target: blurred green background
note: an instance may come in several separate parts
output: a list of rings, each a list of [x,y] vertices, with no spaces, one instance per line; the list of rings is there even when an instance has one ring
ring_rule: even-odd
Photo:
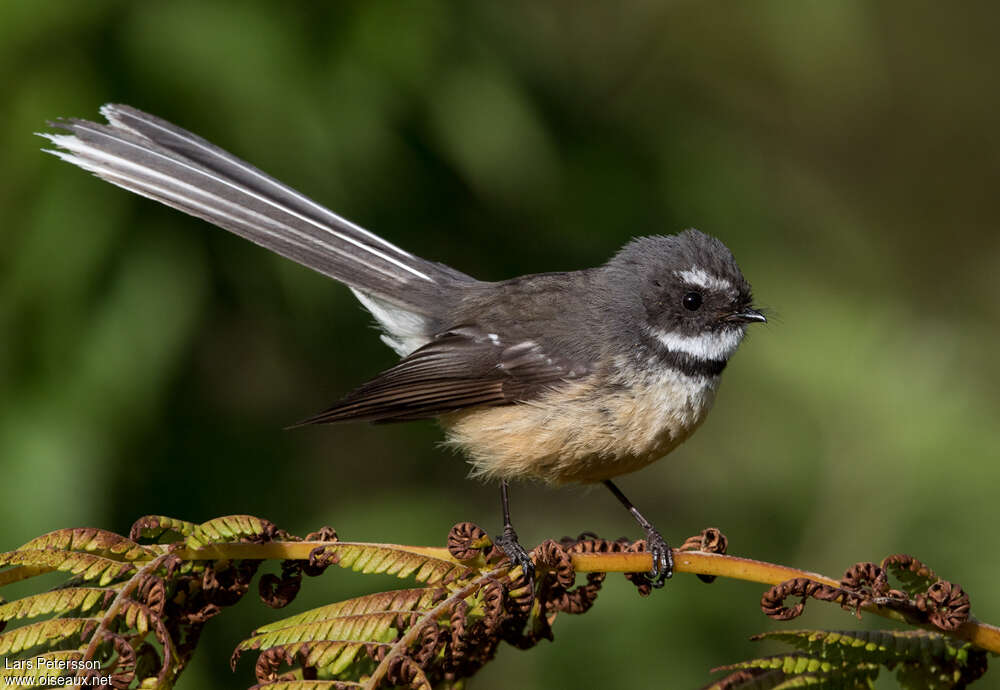
[[[851,563],[909,551],[966,588],[981,619],[1000,622],[996,521],[1000,470],[997,182],[1000,169],[998,9],[996,3],[864,2],[701,2],[286,3],[240,0],[37,2],[6,0],[0,5],[0,214],[0,453],[2,549],[54,528],[89,525],[124,531],[140,514],[159,513],[196,521],[236,512],[259,514],[298,534],[330,524],[346,539],[441,544],[452,522],[500,523],[496,488],[466,481],[464,462],[436,445],[442,435],[432,423],[284,430],[395,360],[346,289],[215,228],[108,185],[39,152],[45,120],[61,116],[95,117],[102,102],[125,102],[163,116],[203,135],[399,245],[485,279],[600,264],[632,236],[696,227],[722,238],[733,250],[773,322],[754,331],[727,370],[715,409],[698,435],[667,459],[620,481],[623,490],[676,542],[710,524],[729,534],[732,552],[838,575]],[[474,680],[473,688],[694,687],[708,680],[708,668],[767,650],[746,641],[749,634],[777,627],[757,612],[761,586],[681,576],[646,601],[615,576],[588,616],[558,620],[555,641],[525,654],[508,648]],[[606,491],[522,486],[513,495],[516,524],[525,543],[582,531],[639,536],[630,518]],[[281,616],[249,598],[211,624],[183,687],[246,687],[252,662],[230,674],[228,653],[254,625]],[[307,585],[294,610],[394,583],[337,571]],[[797,626],[853,627],[847,614],[814,604]]]

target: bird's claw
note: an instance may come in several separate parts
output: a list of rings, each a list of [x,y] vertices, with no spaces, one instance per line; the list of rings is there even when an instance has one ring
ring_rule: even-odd
[[[535,565],[528,551],[519,543],[517,535],[513,528],[505,527],[502,536],[496,539],[495,543],[505,554],[514,566],[520,566],[525,576],[530,589],[533,591],[534,587]]]
[[[647,551],[652,555],[653,568],[645,577],[653,588],[662,588],[666,580],[672,578],[674,566],[672,550],[663,537],[655,528],[648,527],[646,537]]]

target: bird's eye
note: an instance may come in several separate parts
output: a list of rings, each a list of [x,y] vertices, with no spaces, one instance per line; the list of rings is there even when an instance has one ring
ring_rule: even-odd
[[[700,293],[696,292],[688,292],[682,299],[682,305],[688,310],[693,311],[697,311],[702,304],[702,297]]]

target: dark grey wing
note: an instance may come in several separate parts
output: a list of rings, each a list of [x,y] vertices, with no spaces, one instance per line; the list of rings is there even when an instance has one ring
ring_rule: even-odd
[[[470,407],[504,405],[533,399],[546,389],[585,373],[585,367],[564,361],[548,353],[536,342],[529,340],[506,342],[497,334],[485,333],[473,327],[460,327],[442,334],[392,367],[353,391],[329,409],[296,425],[328,423],[347,421],[399,421],[429,418]]]

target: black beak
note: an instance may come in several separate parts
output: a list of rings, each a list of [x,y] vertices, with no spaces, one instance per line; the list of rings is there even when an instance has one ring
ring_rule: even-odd
[[[723,318],[724,320],[732,322],[749,323],[755,322],[766,323],[767,320],[763,313],[753,308],[748,307],[740,311],[730,314]]]

